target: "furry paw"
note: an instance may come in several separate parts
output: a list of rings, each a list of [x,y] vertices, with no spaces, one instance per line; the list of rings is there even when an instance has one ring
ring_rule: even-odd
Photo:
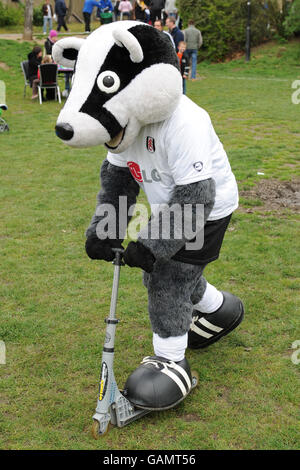
[[[142,243],[138,242],[130,242],[127,248],[124,253],[124,261],[128,266],[133,267],[140,267],[145,271],[149,273],[153,271],[153,266],[155,262],[155,258],[149,249],[145,247]]]
[[[99,239],[96,234],[93,234],[88,237],[85,244],[86,253],[92,260],[96,259],[108,261],[113,261],[115,254],[112,250],[112,248],[122,248],[121,241],[119,240],[112,240],[108,239],[102,240]]]

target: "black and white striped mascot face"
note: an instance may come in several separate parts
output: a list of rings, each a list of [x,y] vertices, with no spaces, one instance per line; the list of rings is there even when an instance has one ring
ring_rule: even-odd
[[[175,109],[182,94],[182,79],[179,70],[177,54],[167,35],[146,24],[130,21],[121,21],[102,26],[89,35],[87,39],[67,38],[58,41],[53,48],[53,58],[57,63],[67,67],[76,67],[71,92],[57,120],[56,133],[66,144],[76,147],[85,147],[103,144],[113,153],[122,152],[132,144],[143,126],[164,120],[170,116]]]

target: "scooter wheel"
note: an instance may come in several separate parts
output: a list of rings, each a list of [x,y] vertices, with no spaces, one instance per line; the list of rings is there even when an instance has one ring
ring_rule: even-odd
[[[106,429],[102,432],[100,434],[100,422],[95,419],[94,418],[91,430],[93,438],[97,440],[99,439],[108,433],[110,426],[109,428],[109,423],[107,424]]]
[[[197,372],[193,370],[191,371],[192,379],[192,388],[194,388],[198,385],[199,381],[199,377],[198,372]]]

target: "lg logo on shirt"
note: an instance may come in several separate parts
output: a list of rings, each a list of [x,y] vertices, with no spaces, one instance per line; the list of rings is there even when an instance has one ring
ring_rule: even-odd
[[[137,182],[142,183],[148,183],[157,182],[161,181],[161,177],[156,169],[152,169],[150,175],[146,175],[146,170],[141,170],[139,165],[136,162],[130,161],[126,163],[132,175]]]

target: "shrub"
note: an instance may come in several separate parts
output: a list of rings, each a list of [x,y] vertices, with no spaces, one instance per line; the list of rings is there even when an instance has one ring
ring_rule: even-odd
[[[273,1],[268,0],[267,5],[267,10],[266,10],[269,23],[271,28],[274,32],[279,38],[285,38],[286,34],[284,26],[284,21],[287,15],[290,3],[289,1],[285,0],[282,1],[282,10],[279,6],[278,2],[273,0]]]
[[[33,13],[33,25],[36,26],[42,26],[43,24],[43,13],[41,8],[34,8]]]
[[[19,25],[23,24],[24,18],[24,9],[22,5],[17,5],[19,6],[15,7],[4,6],[0,0],[0,26],[4,26]]]

